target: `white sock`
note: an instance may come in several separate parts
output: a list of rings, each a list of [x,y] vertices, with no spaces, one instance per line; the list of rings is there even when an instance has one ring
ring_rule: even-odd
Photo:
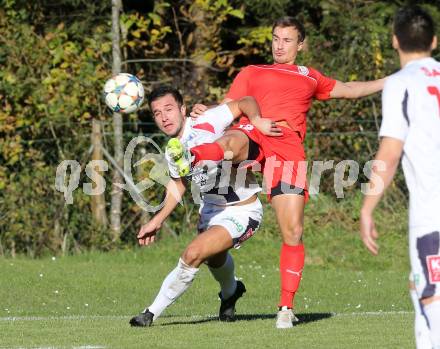
[[[199,269],[200,268],[194,268],[188,265],[180,258],[176,268],[170,272],[163,282],[160,290],[153,303],[148,308],[154,315],[153,321],[157,319],[165,309],[181,296],[190,286]]]
[[[214,277],[219,283],[221,288],[221,292],[223,299],[227,299],[233,295],[236,289],[237,285],[234,272],[234,262],[232,256],[228,252],[224,265],[218,268],[214,268],[209,266],[210,271]]]
[[[440,349],[440,300],[437,300],[427,305],[423,306],[425,314],[428,319],[431,340],[433,349]]]
[[[427,325],[426,319],[424,315],[423,315],[421,311],[420,302],[417,293],[415,289],[410,289],[410,294],[413,304],[415,312],[415,331],[416,349],[432,349],[432,346],[430,338],[429,329]]]

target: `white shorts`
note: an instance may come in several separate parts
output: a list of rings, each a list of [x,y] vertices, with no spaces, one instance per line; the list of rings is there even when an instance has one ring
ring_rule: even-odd
[[[257,200],[249,204],[240,206],[230,205],[232,206],[221,206],[204,203],[201,206],[199,211],[200,215],[198,226],[199,233],[205,231],[215,225],[224,227],[229,233],[233,241],[234,248],[239,248],[241,243],[253,236],[260,226],[263,214],[263,209],[260,201],[257,197]]]
[[[427,232],[423,230],[411,229],[409,237],[409,244],[411,268],[411,275],[410,279],[414,282],[417,294],[420,299],[440,295],[440,230]]]

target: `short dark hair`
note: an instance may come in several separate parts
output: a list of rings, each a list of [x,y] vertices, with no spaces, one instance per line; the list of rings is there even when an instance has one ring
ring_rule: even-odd
[[[273,33],[276,27],[280,27],[282,28],[289,27],[293,27],[297,30],[299,34],[298,36],[299,42],[303,42],[305,40],[306,34],[305,29],[302,23],[295,18],[290,16],[286,16],[278,19],[273,23],[272,32]]]
[[[160,85],[156,87],[150,92],[150,93],[147,98],[148,103],[151,109],[151,103],[160,98],[166,95],[171,94],[176,101],[178,103],[179,107],[183,105],[183,98],[179,91],[173,87],[169,85]]]
[[[416,5],[412,5],[410,6],[402,7],[395,14],[393,26],[393,31],[398,40],[400,49],[404,52],[425,52],[431,50],[431,46],[435,33],[434,21],[430,15],[420,7]]]

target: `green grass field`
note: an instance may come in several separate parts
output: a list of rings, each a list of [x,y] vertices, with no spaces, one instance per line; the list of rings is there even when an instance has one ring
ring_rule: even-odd
[[[328,257],[315,262],[313,258],[308,260],[300,290],[296,298],[296,312],[302,322],[290,330],[278,330],[274,328],[278,286],[278,242],[261,234],[248,241],[240,250],[233,252],[238,277],[243,278],[248,291],[237,305],[238,320],[234,323],[219,323],[216,318],[219,302],[217,295],[218,287],[204,265],[191,288],[150,328],[130,328],[127,321],[150,303],[161,285],[162,279],[176,265],[178,256],[188,241],[188,236],[177,240],[167,237],[152,247],[111,253],[89,253],[81,255],[34,260],[24,259],[0,259],[0,348],[224,348],[277,348],[281,347],[314,348],[413,348],[413,316],[407,290],[407,278],[406,265],[392,268],[380,268],[380,261],[362,264],[361,260],[370,261],[372,257],[358,249],[359,241],[353,240],[353,254],[361,259],[356,263],[349,262],[345,268],[342,260],[324,264]],[[311,246],[310,255],[317,254]]]

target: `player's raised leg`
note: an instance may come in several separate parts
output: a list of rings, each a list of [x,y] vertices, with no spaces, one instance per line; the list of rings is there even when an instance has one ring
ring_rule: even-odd
[[[181,141],[177,138],[171,138],[168,142],[165,149],[165,156],[171,169],[176,173],[174,174],[183,177],[189,175],[191,171],[191,164],[194,158],[188,148],[183,145]]]
[[[201,161],[213,161],[230,160],[236,163],[244,161],[249,159],[249,139],[243,132],[236,130],[229,130],[219,139],[215,142],[202,144],[194,147],[189,150],[176,138],[169,139],[166,149],[166,156],[173,165],[180,176],[185,176],[190,173],[194,165]]]
[[[294,304],[293,300],[300,283],[305,260],[304,246],[302,242],[303,227],[304,207],[305,203],[304,196],[293,194],[281,194],[272,198],[272,205],[275,210],[283,241],[280,256],[280,270],[281,290],[279,306],[279,311],[276,324],[276,328],[291,328],[294,322],[299,320],[294,315],[292,311]]]
[[[215,142],[207,144],[202,144],[191,149],[191,153],[194,155],[194,159],[193,163],[196,164],[197,162],[206,160],[213,161],[230,160],[237,163],[247,160],[252,160],[252,157],[249,157],[249,138],[242,132],[238,130],[228,130],[225,134]]]

